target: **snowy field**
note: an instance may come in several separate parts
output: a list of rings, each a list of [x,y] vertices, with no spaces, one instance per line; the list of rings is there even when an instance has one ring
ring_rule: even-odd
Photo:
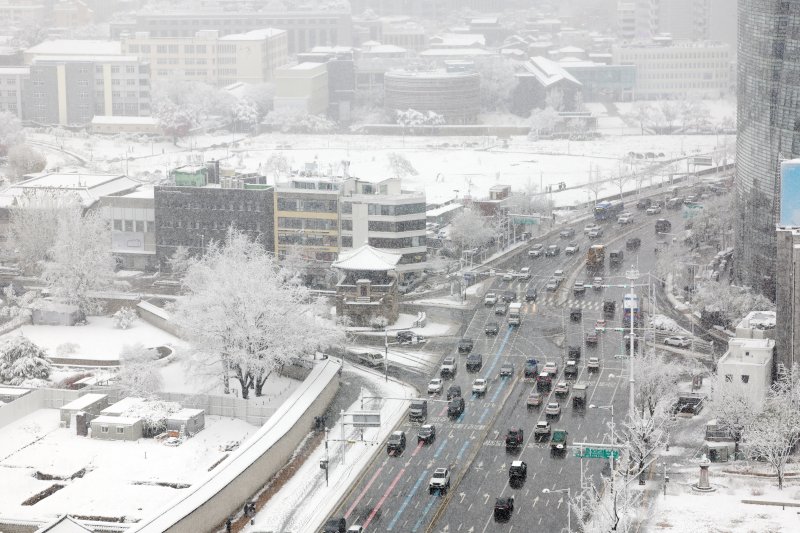
[[[46,350],[50,357],[107,360],[116,360],[124,346],[140,343],[149,348],[163,345],[180,348],[185,347],[185,343],[176,337],[142,320],[138,320],[127,330],[115,328],[113,319],[109,317],[98,317],[92,316],[87,318],[88,325],[82,326],[61,326],[25,325],[4,336],[23,335],[40,347]],[[68,343],[78,345],[72,353],[60,353],[58,347]]]
[[[0,442],[0,510],[3,515],[23,519],[51,519],[63,513],[95,516],[141,518],[163,507],[164,501],[177,496],[182,489],[164,486],[168,484],[192,484],[204,478],[210,468],[226,454],[218,449],[220,445],[231,440],[245,440],[259,429],[240,420],[206,416],[206,428],[177,448],[164,446],[151,439],[140,439],[134,442],[106,441],[77,436],[74,429],[59,428],[59,411],[44,408],[3,428],[3,436]],[[21,502],[57,483],[66,486],[32,506],[23,506]],[[46,481],[35,479],[36,472],[67,479]],[[85,468],[83,477],[69,478]]]

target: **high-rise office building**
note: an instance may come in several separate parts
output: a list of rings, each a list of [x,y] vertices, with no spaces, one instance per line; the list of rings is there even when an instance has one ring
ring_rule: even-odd
[[[772,299],[776,297],[775,269],[776,259],[776,224],[778,220],[779,172],[781,160],[800,157],[800,57],[794,52],[800,44],[800,0],[776,2],[767,0],[738,0],[738,92],[736,170],[736,196],[737,204],[735,275],[740,282],[750,286]]]

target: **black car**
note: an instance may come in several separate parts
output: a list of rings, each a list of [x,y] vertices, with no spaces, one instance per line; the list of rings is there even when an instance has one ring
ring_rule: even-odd
[[[436,435],[436,429],[434,425],[430,424],[425,424],[419,429],[418,436],[418,443],[423,443],[428,444],[432,443],[435,439]]]
[[[339,518],[332,518],[327,520],[324,525],[323,529],[323,533],[346,533],[346,522],[345,518],[341,517]]]
[[[458,397],[462,396],[461,386],[457,385],[452,385],[448,388],[447,393],[447,400],[450,400],[456,397]]]
[[[465,407],[465,403],[463,398],[459,396],[459,397],[452,398],[448,404],[448,416],[452,418],[456,418],[462,415]]]
[[[499,324],[496,322],[488,322],[485,326],[485,331],[486,335],[497,335],[499,332]]]
[[[530,301],[536,302],[537,298],[537,293],[536,289],[531,287],[526,290],[525,299],[526,302],[532,302]]]
[[[641,244],[641,239],[637,237],[633,237],[626,240],[626,249],[629,250],[636,250],[640,248]]]
[[[466,368],[468,372],[476,372],[480,370],[482,366],[482,354],[472,353],[467,356],[466,363]]]
[[[512,496],[497,498],[494,507],[494,516],[495,520],[508,520],[513,513],[514,507],[514,497]]]
[[[582,318],[582,308],[578,307],[575,307],[570,310],[570,320],[573,321],[580,321]]]
[[[402,331],[398,331],[396,335],[397,342],[401,344],[411,344],[416,336],[417,341],[422,341],[422,336],[415,333],[409,330],[404,330]]]
[[[581,356],[581,346],[571,345],[569,346],[568,347],[568,358],[571,359],[579,359]]]
[[[520,480],[524,480],[527,475],[527,464],[523,461],[516,460],[518,461],[512,461],[509,471],[509,477],[510,481]]]
[[[502,295],[502,300],[507,303],[510,303],[516,301],[517,297],[517,295],[515,291],[505,291]]]
[[[639,200],[636,205],[637,209],[641,210],[645,210],[651,206],[652,204],[652,200],[647,198],[644,198]]]
[[[472,338],[461,338],[458,344],[458,353],[469,353],[474,348],[474,342]]]

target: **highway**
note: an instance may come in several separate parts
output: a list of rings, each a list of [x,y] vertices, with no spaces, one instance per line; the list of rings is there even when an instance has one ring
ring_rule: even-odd
[[[475,340],[474,351],[483,355],[483,366],[477,373],[466,372],[464,355],[458,355],[458,370],[453,379],[445,380],[445,392],[451,384],[460,385],[466,400],[465,412],[455,420],[449,420],[444,396],[429,396],[428,421],[436,426],[437,438],[430,444],[417,444],[418,424],[404,420],[397,429],[404,431],[409,443],[400,456],[389,456],[382,449],[360,481],[340,503],[333,516],[344,516],[349,524],[361,524],[366,531],[443,531],[484,532],[499,531],[554,532],[567,529],[567,494],[543,493],[543,489],[571,489],[573,496],[580,490],[581,462],[570,448],[564,455],[552,455],[548,442],[534,443],[533,428],[537,421],[545,419],[544,407],[529,409],[525,400],[536,383],[523,377],[524,360],[530,355],[537,357],[540,367],[549,360],[558,364],[558,376],[553,382],[562,381],[568,345],[580,346],[582,350],[577,381],[588,383],[586,408],[573,408],[571,395],[561,401],[562,415],[551,422],[553,429],[567,429],[570,442],[608,442],[610,410],[589,407],[613,405],[617,423],[622,421],[627,411],[628,386],[627,359],[614,356],[624,354],[623,333],[612,329],[622,326],[622,299],[627,282],[624,272],[636,263],[640,272],[656,271],[655,243],[665,239],[654,232],[655,218],[671,218],[674,232],[684,228],[679,211],[668,211],[651,217],[629,205],[636,221],[626,226],[604,222],[605,235],[591,242],[583,233],[583,225],[575,226],[575,237],[532,241],[560,245],[562,253],[555,257],[530,258],[522,253],[495,268],[500,272],[530,266],[534,274],[530,280],[503,281],[499,275],[494,278],[492,289],[500,292],[512,290],[523,304],[523,321],[519,327],[509,326],[505,316],[496,316],[492,306],[477,305],[464,335]],[[592,281],[583,268],[588,246],[598,243],[606,244],[606,264],[602,274],[606,287],[598,291],[588,287],[583,295],[573,295],[574,280]],[[616,300],[616,312],[596,346],[585,346],[584,337],[603,316],[602,301]],[[451,469],[451,489],[445,494],[429,494],[428,483],[434,469],[444,467]],[[493,519],[495,497],[514,495],[517,504],[509,521],[502,523]],[[509,486],[508,468],[513,460],[526,461],[529,475],[522,485]],[[524,445],[512,453],[505,448],[505,434],[511,426],[525,429]],[[584,476],[597,478],[607,459],[584,459]],[[564,269],[567,277],[557,292],[546,292],[545,285],[556,269]],[[489,379],[489,389],[483,398],[472,396],[471,383],[477,376]],[[608,252],[618,249],[626,250],[623,264],[614,269],[609,266]],[[592,355],[601,358],[600,372],[590,374],[584,365]],[[497,320],[501,329],[496,337],[484,334],[485,323]],[[515,369],[513,377],[499,377],[500,365],[512,361]],[[638,252],[625,249],[625,239],[635,236],[642,239]],[[570,257],[563,251],[569,241],[578,241],[581,251]],[[526,289],[537,288],[537,302],[524,302]],[[570,320],[570,308],[581,307],[582,319]],[[549,391],[543,404],[557,399]],[[637,288],[642,302],[648,289]],[[457,354],[454,343],[446,355]],[[644,276],[635,283],[647,283]],[[578,515],[573,514],[573,530]]]

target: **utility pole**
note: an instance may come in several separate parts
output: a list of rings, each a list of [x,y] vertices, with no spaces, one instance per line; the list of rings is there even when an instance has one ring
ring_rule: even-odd
[[[629,369],[629,416],[634,416],[635,410],[634,387],[635,387],[634,368],[634,341],[635,337],[634,328],[634,311],[631,307],[630,314],[630,344]],[[626,276],[630,283],[631,294],[635,296],[634,287],[634,281],[638,279],[640,273],[633,265],[630,270],[626,272]]]

